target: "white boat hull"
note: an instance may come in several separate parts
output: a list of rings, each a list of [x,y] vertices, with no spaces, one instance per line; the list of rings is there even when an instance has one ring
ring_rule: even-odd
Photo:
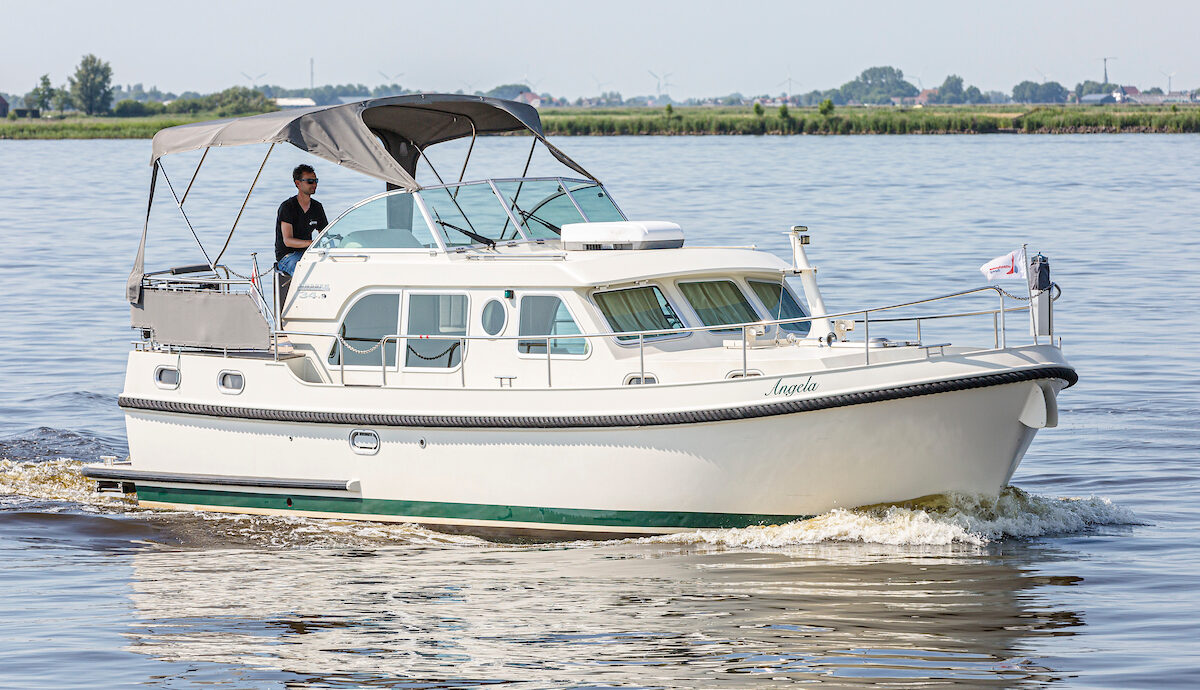
[[[124,395],[134,483],[144,506],[413,522],[444,529],[536,536],[610,536],[779,523],[842,508],[901,501],[944,492],[995,494],[1009,481],[1039,426],[1053,426],[1055,394],[1075,378],[1054,347],[996,350],[990,357],[960,357],[942,371],[916,361],[821,374],[815,391],[810,376],[712,383],[693,388],[691,397],[706,406],[687,410],[631,410],[630,419],[644,424],[600,424],[583,409],[565,415],[517,418],[428,416],[435,424],[403,423],[411,417],[348,413],[347,424],[304,418],[304,400],[294,398],[290,414],[260,407],[175,402]],[[357,453],[347,439],[356,428],[376,432],[380,443],[374,455]],[[715,390],[738,403],[714,408],[705,398]],[[295,478],[297,487],[271,487],[265,478]],[[382,396],[411,395],[412,390],[358,389]],[[304,480],[344,483],[336,488],[303,488]],[[1023,367],[998,370],[1003,357],[1016,358]],[[656,385],[621,392],[651,398]],[[433,409],[452,397],[425,392]],[[944,375],[925,381],[912,381],[913,371]],[[230,365],[228,359],[209,357],[213,370]],[[232,479],[221,485],[187,473]],[[153,365],[131,358],[131,372]],[[561,405],[571,397],[561,390],[552,392]],[[295,418],[292,422],[266,419],[270,415]],[[161,476],[135,478],[137,471]],[[612,400],[595,403],[613,410]]]

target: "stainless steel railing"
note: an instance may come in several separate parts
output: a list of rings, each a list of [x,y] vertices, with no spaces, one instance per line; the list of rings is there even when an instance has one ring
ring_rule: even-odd
[[[998,349],[1007,348],[1006,313],[1013,311],[1028,311],[1032,305],[1007,307],[1004,301],[1006,293],[998,286],[984,286],[935,297],[861,310],[786,319],[766,320],[753,322],[638,331],[569,334],[500,336],[463,334],[439,335],[388,334],[376,340],[366,341],[376,343],[366,353],[380,350],[380,386],[387,386],[387,369],[399,366],[397,362],[388,362],[387,343],[411,339],[457,341],[463,343],[458,365],[460,385],[466,387],[466,365],[468,344],[473,341],[543,341],[546,354],[546,388],[553,387],[553,350],[555,341],[627,338],[637,336],[639,381],[646,381],[646,346],[653,338],[719,330],[741,330],[742,378],[750,373],[749,353],[761,330],[775,326],[778,334],[782,334],[782,326],[824,319],[832,320],[849,319],[864,325],[863,350],[863,364],[870,367],[872,345],[870,334],[870,324],[915,322],[918,344],[921,340],[923,321],[991,315],[994,334],[993,348]],[[999,300],[999,308],[959,312],[883,318],[871,317],[875,314],[989,292],[995,292]],[[346,350],[364,353],[349,345],[340,333],[297,331],[272,329],[272,342],[276,360],[279,353],[278,338],[289,336],[332,338],[338,347],[339,383],[345,385]],[[824,345],[832,346],[835,341],[827,336]],[[948,344],[936,344],[925,348],[944,347]],[[361,342],[362,338],[351,338]]]

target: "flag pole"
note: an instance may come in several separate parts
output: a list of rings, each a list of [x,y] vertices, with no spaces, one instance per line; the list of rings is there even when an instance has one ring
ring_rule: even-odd
[[[1026,274],[1026,282],[1028,302],[1027,301],[1031,333],[1033,337],[1035,346],[1039,344],[1034,314],[1032,284],[1032,273],[1030,270],[1027,252],[1027,244],[1022,244],[1022,258],[1024,271]]]

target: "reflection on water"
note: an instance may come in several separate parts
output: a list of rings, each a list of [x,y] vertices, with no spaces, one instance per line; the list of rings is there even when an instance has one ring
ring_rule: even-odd
[[[131,650],[166,661],[226,664],[255,671],[241,679],[282,680],[301,686],[386,685],[402,681],[447,688],[470,682],[517,682],[543,687],[549,684],[730,687],[771,678],[779,680],[838,679],[846,683],[921,679],[1003,684],[1025,679],[1051,681],[1057,675],[1029,656],[1030,638],[1070,634],[1084,622],[1079,612],[1054,608],[1038,590],[1075,584],[1076,577],[1041,577],[1028,572],[1022,559],[971,547],[896,548],[870,545],[811,545],[766,552],[731,552],[654,544],[624,543],[549,549],[509,547],[251,551],[247,550],[149,551],[133,555],[132,597],[137,622],[127,632]]]

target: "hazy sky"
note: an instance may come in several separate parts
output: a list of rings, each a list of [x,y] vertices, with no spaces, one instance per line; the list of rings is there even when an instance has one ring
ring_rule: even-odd
[[[572,98],[614,89],[628,96],[653,94],[657,85],[648,72],[668,75],[673,98],[784,92],[790,75],[793,93],[839,86],[870,65],[894,65],[929,88],[954,72],[984,90],[1010,91],[1015,83],[1047,77],[1068,86],[1102,76],[1101,55],[1118,57],[1108,65],[1111,80],[1147,88],[1168,85],[1163,72],[1175,72],[1174,87],[1200,88],[1200,2],[1037,1],[945,2],[664,2],[623,0],[542,2],[232,2],[221,0],[185,3],[156,1],[6,2],[0,50],[0,91],[25,94],[43,72],[62,84],[84,53],[93,53],[112,64],[115,83],[155,85],[164,90],[209,92],[248,82],[242,72],[284,87],[308,86],[310,56],[315,62],[315,84],[396,82],[417,90],[487,89],[502,83],[532,81],[538,91]]]

